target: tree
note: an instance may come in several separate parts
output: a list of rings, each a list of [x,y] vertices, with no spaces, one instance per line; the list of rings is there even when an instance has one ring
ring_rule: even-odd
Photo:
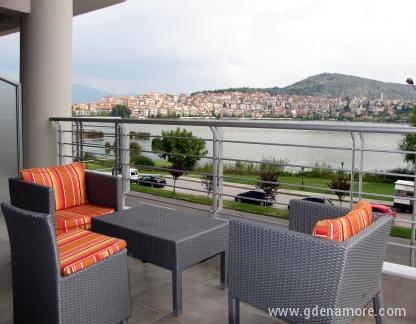
[[[259,179],[256,184],[256,188],[261,189],[266,193],[266,199],[270,199],[274,197],[279,187],[278,178],[279,174],[283,171],[283,161],[279,161],[274,158],[263,158],[260,164],[259,173]]]
[[[333,176],[330,182],[327,184],[329,188],[335,190],[335,194],[337,195],[340,202],[340,206],[342,203],[342,199],[345,195],[346,197],[346,192],[350,190],[350,181],[347,175],[343,170],[338,170]]]
[[[351,98],[348,96],[346,96],[345,100],[347,101],[347,105],[344,106],[344,111],[350,112],[351,111],[350,106]]]
[[[152,144],[152,150],[160,152],[159,156],[171,163],[170,173],[174,179],[174,186],[173,190],[175,193],[176,185],[176,180],[185,173],[192,170],[198,161],[207,153],[205,141],[193,135],[191,131],[184,129],[177,128],[176,130],[166,131],[162,131],[162,137],[153,139]]]
[[[113,106],[110,114],[111,116],[115,116],[123,118],[129,118],[131,114],[131,110],[125,105],[117,105]]]
[[[416,134],[407,134],[399,145],[399,149],[405,151],[416,151]],[[415,154],[410,153],[406,153],[404,157],[404,161],[411,163],[415,166],[416,166]],[[411,113],[410,112],[410,117],[409,119],[411,126],[416,127],[416,106],[414,106]]]
[[[201,177],[202,186],[204,186],[204,187],[207,192],[207,196],[209,196],[210,193],[213,192],[213,176],[211,175],[206,174]]]

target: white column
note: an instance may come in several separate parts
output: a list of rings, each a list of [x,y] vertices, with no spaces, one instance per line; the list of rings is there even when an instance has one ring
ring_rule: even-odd
[[[31,13],[22,18],[21,31],[21,60],[20,64],[23,102],[22,108],[23,152],[23,167],[30,167],[51,166],[57,164],[57,134],[55,126],[47,118],[54,116],[71,117],[72,77],[72,27],[73,5],[72,0],[31,0]]]

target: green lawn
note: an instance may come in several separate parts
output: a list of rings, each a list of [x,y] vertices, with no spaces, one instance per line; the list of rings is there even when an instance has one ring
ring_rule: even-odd
[[[189,194],[177,193],[173,193],[173,191],[147,187],[136,184],[131,184],[131,190],[134,191],[150,194],[162,197],[176,199],[193,203],[205,205],[212,205],[212,198],[205,196]],[[238,203],[233,201],[224,200],[224,208],[262,215],[280,218],[288,219],[288,211],[284,209],[280,209],[254,205],[242,203]]]
[[[280,188],[284,189],[310,192],[326,194],[334,194],[329,189],[327,185],[329,181],[329,179],[307,177],[303,177],[304,187],[302,187],[302,178],[298,175],[294,175],[292,176],[280,176],[278,181],[282,183]],[[363,182],[363,192],[376,193],[374,194],[394,195],[394,183],[385,183]],[[244,184],[255,185],[258,179],[258,176],[241,176],[243,179],[235,179],[240,176],[228,175],[224,175],[224,181]],[[369,198],[380,199],[382,200],[393,201],[393,198],[382,198],[375,196],[365,195],[362,197]],[[354,187],[354,191],[358,191],[358,183],[355,183]],[[314,187],[321,187],[317,189],[313,188],[307,188],[307,186]]]
[[[302,177],[299,175],[279,176],[279,180],[282,184],[280,188],[284,189],[309,192],[324,194],[332,194],[327,185],[330,179],[309,177],[303,177],[304,186],[302,188]],[[394,195],[394,183],[385,183],[363,182],[363,192],[387,195]],[[224,174],[224,182],[237,183],[251,185],[255,185],[258,179],[258,176],[243,175],[241,176]],[[87,169],[95,170],[100,169],[106,169],[111,172],[112,162],[110,161],[87,162]],[[143,167],[139,172],[146,173],[157,173],[163,175],[169,175],[169,172],[161,170],[153,170],[151,167],[147,168]],[[165,168],[169,167],[169,163],[164,160],[160,159],[155,161],[155,168]],[[381,199],[379,200],[393,201],[393,198],[387,198],[374,196],[370,194],[365,194],[363,198]],[[201,176],[190,173],[186,176],[197,178]],[[354,186],[354,191],[358,191],[358,182],[356,182]],[[309,187],[316,187],[318,188],[307,188]]]

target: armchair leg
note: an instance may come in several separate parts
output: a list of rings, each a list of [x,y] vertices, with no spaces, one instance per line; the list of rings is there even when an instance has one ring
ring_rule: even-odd
[[[177,268],[173,270],[172,271],[172,282],[173,304],[173,312],[175,317],[181,316],[182,312],[182,269],[177,269]]]
[[[229,297],[229,324],[239,324],[240,322],[240,300],[236,298]]]
[[[375,320],[376,324],[385,324],[386,322],[384,316],[381,316],[379,313],[381,308],[384,308],[384,302],[383,293],[381,289],[380,290],[373,298],[373,303],[375,315]]]
[[[227,252],[225,251],[221,253],[221,273],[220,284],[222,289],[226,288],[228,284],[228,272],[227,274],[228,265]]]

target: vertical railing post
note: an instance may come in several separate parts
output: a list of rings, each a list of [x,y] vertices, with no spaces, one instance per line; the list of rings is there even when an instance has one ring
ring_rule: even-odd
[[[350,190],[350,208],[352,208],[353,204],[353,200],[354,182],[355,184],[354,178],[355,160],[355,155],[356,147],[355,136],[353,132],[351,132],[352,144],[352,156],[351,171]]]
[[[217,127],[218,137],[218,173],[217,171],[218,179],[218,196],[217,213],[221,211],[223,207],[223,202],[224,198],[223,193],[223,132],[221,127]]]
[[[411,230],[410,243],[411,247],[414,247],[416,244],[416,212],[415,201],[414,199],[411,203],[412,211],[412,219]],[[416,266],[415,253],[416,253],[415,248],[410,248],[409,265],[413,267]],[[416,165],[414,168],[415,177],[413,179],[414,186],[413,191],[413,198],[416,199]]]
[[[80,156],[79,155],[80,161],[84,161],[84,126],[82,121],[80,121],[79,124],[79,134]]]
[[[114,176],[118,176],[121,167],[120,162],[120,149],[121,145],[120,138],[120,128],[119,123],[115,123],[115,128],[114,133],[115,131],[114,142],[114,154],[115,158],[113,167],[112,171],[112,175]]]
[[[58,147],[58,163],[59,165],[63,165],[64,163],[63,144],[64,146],[63,139],[63,127],[62,122],[56,121],[55,123],[57,127],[58,143],[57,141]]]
[[[120,136],[120,146],[119,148],[120,152],[119,156],[120,156],[121,171],[122,185],[122,208],[125,209],[125,199],[126,195],[130,190],[130,161],[129,142],[129,138],[126,125],[124,124],[119,124]]]
[[[218,207],[218,165],[219,149],[218,151],[219,135],[217,129],[215,126],[210,126],[210,129],[213,135],[213,148],[212,169],[212,174],[213,198],[210,213],[210,217],[214,217]]]
[[[79,122],[77,121],[75,121],[75,148],[76,150],[75,155],[76,161],[80,161],[80,140],[79,135],[80,137],[80,131]]]
[[[361,143],[360,150],[360,157],[359,174],[359,178],[358,195],[358,199],[360,199],[362,194],[363,177],[364,159],[364,136],[362,132],[359,133],[360,137],[360,145]]]

